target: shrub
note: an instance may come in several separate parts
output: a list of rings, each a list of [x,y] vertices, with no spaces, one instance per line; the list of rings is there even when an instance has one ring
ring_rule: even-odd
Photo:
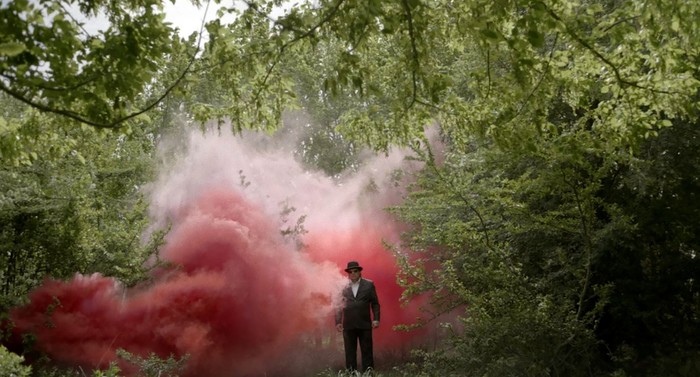
[[[11,377],[29,377],[31,372],[31,367],[22,365],[23,360],[24,361],[23,357],[11,352],[7,350],[4,346],[0,345],[0,376]]]

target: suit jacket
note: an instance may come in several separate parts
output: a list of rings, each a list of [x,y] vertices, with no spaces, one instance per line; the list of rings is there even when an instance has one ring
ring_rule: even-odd
[[[336,312],[335,323],[338,324],[342,323],[344,329],[372,329],[372,319],[370,316],[370,308],[372,316],[375,321],[379,321],[380,317],[380,307],[374,283],[371,280],[360,278],[360,284],[357,292],[357,296],[354,296],[350,284],[344,288],[342,293],[343,301],[343,307]]]

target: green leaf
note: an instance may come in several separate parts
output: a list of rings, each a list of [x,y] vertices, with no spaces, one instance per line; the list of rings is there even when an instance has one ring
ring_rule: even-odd
[[[151,117],[147,116],[149,115],[145,113],[142,113],[135,117],[134,119],[144,123],[150,123],[152,122]]]
[[[20,54],[26,50],[26,46],[20,42],[7,42],[3,43],[0,43],[0,55],[5,56],[11,57],[16,56]]]
[[[536,30],[532,29],[531,29],[527,31],[527,38],[530,43],[533,47],[539,48],[543,46],[544,44],[544,35],[540,32]]]
[[[680,21],[678,17],[676,16],[675,15],[672,19],[671,28],[674,32],[678,32],[680,29]]]
[[[483,29],[480,31],[483,36],[489,39],[494,39],[494,40],[499,38],[499,36],[494,30],[488,29]]]

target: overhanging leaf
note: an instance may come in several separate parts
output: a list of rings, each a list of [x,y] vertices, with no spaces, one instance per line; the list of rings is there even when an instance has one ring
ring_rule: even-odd
[[[11,57],[16,56],[20,54],[26,50],[26,46],[20,42],[7,42],[3,43],[0,43],[0,55],[5,56]]]

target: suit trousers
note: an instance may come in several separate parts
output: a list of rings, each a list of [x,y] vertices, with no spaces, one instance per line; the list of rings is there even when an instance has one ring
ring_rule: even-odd
[[[349,330],[344,330],[343,334],[346,363],[346,369],[351,370],[358,370],[357,365],[357,353],[358,341],[361,352],[363,372],[370,368],[374,368],[373,351],[372,329],[351,329]]]

